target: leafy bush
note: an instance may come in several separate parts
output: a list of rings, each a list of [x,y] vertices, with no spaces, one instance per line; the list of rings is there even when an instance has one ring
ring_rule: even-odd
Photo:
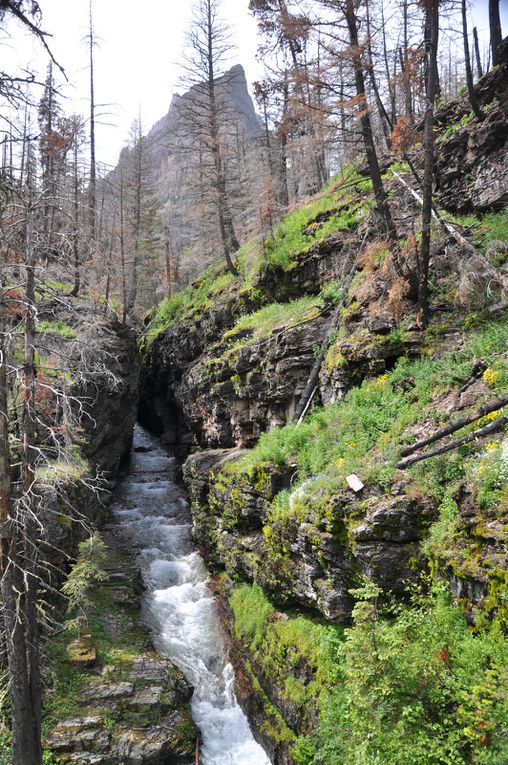
[[[66,628],[72,631],[76,630],[79,634],[81,629],[88,625],[88,619],[93,607],[91,592],[93,586],[107,578],[107,574],[105,570],[106,556],[106,546],[97,531],[88,539],[79,544],[79,554],[78,559],[61,588],[63,593],[67,598],[67,612],[70,618],[66,622]]]
[[[508,715],[503,699],[503,673],[508,657],[507,647],[498,624],[475,635],[457,609],[452,605],[444,586],[437,585],[430,595],[415,593],[411,604],[399,606],[386,618],[380,614],[376,605],[376,592],[373,586],[354,592],[359,599],[353,613],[354,626],[346,631],[346,642],[332,646],[331,652],[342,673],[342,680],[319,700],[319,727],[312,735],[301,740],[295,750],[298,765],[353,765],[360,764],[393,765],[452,765],[463,763],[502,764],[508,755],[508,744],[505,737]]]

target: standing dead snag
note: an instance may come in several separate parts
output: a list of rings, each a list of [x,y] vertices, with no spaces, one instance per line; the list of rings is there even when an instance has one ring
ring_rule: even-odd
[[[384,223],[388,237],[393,246],[397,247],[398,238],[397,233],[390,209],[380,170],[374,139],[372,125],[367,100],[361,48],[359,41],[357,19],[354,0],[346,0],[345,7],[345,14],[348,28],[355,82],[356,93],[359,101],[361,111],[360,116],[360,122],[364,146],[366,154],[370,177],[372,181],[374,194],[376,199],[377,209]]]
[[[426,16],[426,22],[425,26],[428,36],[426,43],[427,69],[426,74],[426,105],[424,123],[424,173],[423,186],[422,235],[420,248],[418,254],[418,296],[417,323],[421,329],[425,329],[428,323],[429,315],[429,302],[428,289],[431,235],[433,185],[434,173],[434,108],[438,84],[437,67],[437,55],[439,26],[439,0],[423,0]]]
[[[476,117],[480,120],[484,120],[484,115],[479,105],[474,88],[472,69],[469,46],[467,20],[467,11],[466,0],[461,0],[461,10],[463,34],[463,41],[465,64],[466,80],[470,104]]]
[[[220,94],[218,82],[219,71],[232,49],[227,28],[219,17],[220,0],[196,0],[193,4],[193,19],[187,36],[188,42],[186,59],[183,66],[184,74],[181,83],[190,89],[185,102],[185,111],[182,115],[181,135],[185,138],[186,145],[181,149],[197,161],[200,173],[200,191],[206,208],[212,209],[216,221],[223,254],[228,269],[234,276],[238,273],[231,256],[239,249],[239,243],[235,230],[231,206],[232,198],[228,182],[227,161],[224,133],[227,129],[227,102]]]
[[[37,379],[35,365],[35,297],[34,201],[31,192],[26,204],[25,296],[23,301],[24,325],[24,354],[21,387],[23,406],[20,430],[21,486],[19,494],[15,496],[9,447],[8,372],[8,308],[3,287],[0,303],[0,463],[4,472],[1,481],[0,497],[2,597],[4,605],[3,615],[7,650],[12,716],[12,765],[42,765],[41,728],[41,692],[37,597],[39,583],[37,534],[38,530],[37,512],[38,498],[35,488],[35,390]]]

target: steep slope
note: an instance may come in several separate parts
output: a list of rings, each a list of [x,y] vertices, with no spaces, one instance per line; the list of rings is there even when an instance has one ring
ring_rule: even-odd
[[[183,293],[163,303],[151,319],[143,347],[141,415],[169,441],[196,447],[183,468],[193,507],[194,533],[214,571],[238,667],[238,691],[275,763],[306,765],[355,763],[502,763],[507,756],[502,701],[506,655],[501,631],[506,622],[507,443],[505,435],[508,397],[507,316],[508,213],[506,207],[507,101],[508,66],[504,64],[483,83],[487,121],[460,120],[449,125],[441,114],[438,165],[454,173],[449,157],[468,163],[466,189],[442,180],[443,212],[454,230],[433,229],[431,322],[425,333],[417,330],[412,282],[420,209],[406,187],[414,182],[407,165],[387,161],[384,176],[397,229],[406,278],[398,275],[394,255],[384,242],[363,167],[350,168],[319,194],[286,217],[268,241],[241,249],[242,281],[218,271],[207,273]],[[331,329],[311,411],[301,423],[291,421],[320,346]],[[478,148],[485,134],[497,182],[489,186],[490,161]],[[347,478],[357,474],[364,487],[354,492]],[[456,116],[464,106],[458,102],[446,108]]]

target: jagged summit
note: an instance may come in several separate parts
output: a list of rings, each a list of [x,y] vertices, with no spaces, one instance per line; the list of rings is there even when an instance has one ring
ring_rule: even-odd
[[[144,140],[144,174],[146,182],[161,214],[170,227],[173,252],[180,253],[192,251],[192,257],[186,257],[182,269],[192,276],[209,262],[210,253],[220,250],[220,242],[217,236],[213,207],[203,199],[201,185],[211,158],[202,157],[202,145],[206,143],[206,127],[202,117],[195,119],[196,103],[206,97],[206,87],[196,84],[185,93],[174,93],[167,113],[153,125]],[[231,202],[233,221],[239,240],[244,241],[253,235],[258,221],[259,200],[265,179],[272,171],[264,126],[256,112],[248,87],[244,69],[238,63],[216,79],[216,97],[221,116],[221,148],[226,168],[226,183]],[[111,176],[117,175],[120,166],[127,166],[132,155],[128,148],[121,153],[119,164]],[[207,205],[208,221],[202,211]],[[198,120],[203,126],[203,135]]]

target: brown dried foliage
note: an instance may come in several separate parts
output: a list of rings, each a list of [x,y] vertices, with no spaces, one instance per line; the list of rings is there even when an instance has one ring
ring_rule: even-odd
[[[398,119],[392,131],[391,136],[392,149],[397,156],[402,156],[419,140],[420,134],[416,131],[409,118],[405,116],[398,117]]]

